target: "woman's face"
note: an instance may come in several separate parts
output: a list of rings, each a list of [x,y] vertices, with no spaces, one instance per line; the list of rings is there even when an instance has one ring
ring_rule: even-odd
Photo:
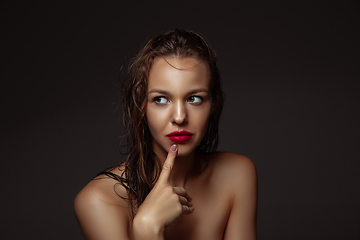
[[[148,88],[148,101],[146,111],[146,115],[150,131],[153,138],[153,148],[155,153],[159,156],[164,156],[174,142],[178,144],[178,156],[186,156],[193,152],[196,146],[200,143],[204,136],[207,129],[208,121],[211,111],[211,97],[209,92],[210,78],[210,74],[206,64],[194,58],[173,58],[169,57],[165,58],[160,57],[155,59],[149,73]]]

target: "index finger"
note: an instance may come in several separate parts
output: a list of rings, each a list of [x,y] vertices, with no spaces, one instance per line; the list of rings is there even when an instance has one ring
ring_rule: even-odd
[[[169,182],[171,171],[173,167],[177,153],[177,145],[175,144],[173,144],[170,149],[168,153],[167,157],[163,165],[163,167],[158,180],[158,183],[169,183]]]

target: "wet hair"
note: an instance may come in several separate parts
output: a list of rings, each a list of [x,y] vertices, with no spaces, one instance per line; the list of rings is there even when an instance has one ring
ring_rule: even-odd
[[[161,169],[160,163],[156,159],[152,147],[152,137],[148,127],[146,113],[149,72],[155,59],[159,57],[167,57],[182,58],[191,57],[203,62],[207,65],[210,72],[210,82],[209,91],[212,103],[212,111],[209,117],[208,126],[204,137],[195,150],[203,153],[215,151],[218,145],[218,128],[223,105],[223,94],[221,88],[221,81],[219,72],[216,62],[216,53],[206,42],[201,36],[192,31],[182,30],[177,29],[157,36],[151,39],[132,61],[129,65],[128,69],[123,81],[122,96],[123,118],[128,157],[124,164],[124,170],[121,176],[117,176],[109,170],[105,174],[119,181],[128,190],[128,198],[132,211],[140,206],[156,182]]]

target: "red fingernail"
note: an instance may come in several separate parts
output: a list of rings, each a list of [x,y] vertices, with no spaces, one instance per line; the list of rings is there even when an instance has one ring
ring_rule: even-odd
[[[177,145],[175,144],[173,144],[170,149],[172,152],[176,152],[177,150]]]

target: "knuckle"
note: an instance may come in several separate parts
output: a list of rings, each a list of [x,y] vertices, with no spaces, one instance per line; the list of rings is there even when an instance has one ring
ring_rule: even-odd
[[[165,192],[169,193],[173,193],[174,192],[173,187],[169,186],[166,186],[164,189]]]
[[[176,208],[177,211],[179,212],[183,212],[183,205],[179,204],[178,204]]]
[[[183,208],[182,209],[184,213],[188,213],[190,209],[189,208],[189,207],[185,205],[181,207]]]
[[[173,202],[180,203],[180,200],[178,195],[174,194],[170,196],[170,200]]]
[[[166,170],[170,170],[171,168],[171,166],[165,163],[164,162],[163,169]]]

